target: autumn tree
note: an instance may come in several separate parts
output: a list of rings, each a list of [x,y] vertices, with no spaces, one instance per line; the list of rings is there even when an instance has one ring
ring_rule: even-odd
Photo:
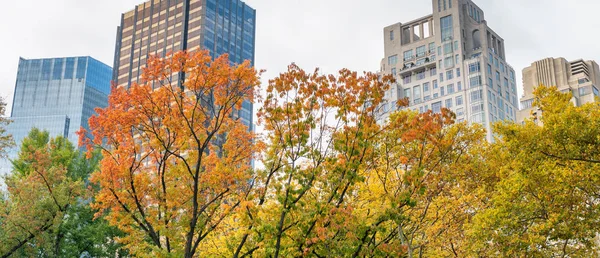
[[[499,255],[503,256],[576,257],[589,257],[597,255],[600,214],[600,140],[600,104],[596,102],[576,107],[570,102],[572,97],[571,93],[564,94],[557,91],[556,87],[539,86],[534,92],[536,97],[534,104],[541,112],[537,122],[529,120],[522,125],[510,123],[498,124],[494,127],[499,136],[493,155],[488,156],[489,164],[496,172],[499,179],[491,193],[489,207],[477,214],[469,234],[473,252],[479,256]]]
[[[244,101],[254,102],[259,84],[258,72],[247,61],[238,65],[231,65],[226,54],[212,61],[207,50],[192,53],[178,52],[165,58],[151,57],[143,73],[143,84],[134,84],[129,88],[113,88],[107,108],[97,110],[98,114],[89,120],[91,138],[87,142],[88,146],[101,148],[103,157],[100,163],[100,170],[92,175],[92,182],[100,184],[93,207],[99,210],[99,215],[105,213],[110,223],[125,232],[125,236],[119,239],[133,255],[153,257],[157,256],[190,257],[202,256],[203,246],[208,236],[215,232],[232,211],[243,204],[251,182],[251,160],[261,144],[253,144],[253,133],[240,121],[239,112]]]
[[[57,256],[61,240],[52,232],[58,232],[71,206],[77,201],[77,197],[83,194],[83,182],[79,180],[74,180],[68,176],[68,163],[72,160],[74,151],[73,146],[64,138],[60,137],[53,139],[49,139],[48,133],[33,129],[28,137],[24,139],[18,157],[13,163],[14,168],[12,173],[6,177],[7,193],[6,198],[2,203],[0,217],[0,224],[2,232],[0,250],[1,257],[7,257],[16,252],[29,253],[26,249],[47,247],[46,254]],[[36,245],[25,245],[36,241]]]

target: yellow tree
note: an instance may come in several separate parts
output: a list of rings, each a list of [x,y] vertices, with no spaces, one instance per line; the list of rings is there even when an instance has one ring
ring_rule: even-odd
[[[498,255],[507,256],[535,256],[588,257],[597,256],[597,234],[600,230],[600,161],[600,104],[596,102],[577,107],[570,102],[571,94],[562,94],[553,87],[540,86],[535,90],[536,98],[534,103],[542,112],[540,119],[541,125],[528,120],[524,125],[510,124],[499,124],[494,127],[499,135],[498,143],[492,146],[494,155],[488,156],[488,165],[496,171],[499,180],[490,194],[492,197],[487,208],[475,216],[469,236],[473,253],[482,256]]]
[[[230,248],[234,257],[247,255],[283,257],[304,255],[325,256],[341,256],[361,252],[360,239],[347,234],[352,227],[344,222],[344,217],[353,210],[346,202],[354,193],[356,183],[363,179],[358,173],[373,153],[373,141],[381,128],[376,122],[376,116],[383,101],[384,93],[392,79],[388,77],[381,78],[373,73],[360,74],[344,69],[336,75],[321,75],[317,69],[314,73],[308,73],[295,65],[290,65],[287,71],[269,82],[266,99],[258,117],[264,126],[268,145],[263,161],[265,169],[258,172],[256,180],[257,188],[252,192],[256,201],[249,205],[241,219],[246,226],[234,240],[238,243]]]
[[[167,256],[186,257],[201,256],[202,246],[209,235],[219,229],[220,223],[227,218],[234,209],[242,204],[251,182],[251,160],[260,145],[252,143],[254,135],[240,120],[239,114],[243,101],[254,102],[259,85],[259,73],[246,62],[232,67],[226,54],[212,61],[206,50],[193,53],[178,52],[166,58],[151,57],[143,73],[143,84],[133,84],[129,89],[113,88],[107,108],[97,110],[98,114],[89,120],[92,138],[87,140],[88,146],[101,148],[103,157],[99,171],[93,174],[91,180],[100,186],[93,207],[104,213],[111,224],[119,227],[127,235],[118,240],[125,244],[132,254],[139,256]]]

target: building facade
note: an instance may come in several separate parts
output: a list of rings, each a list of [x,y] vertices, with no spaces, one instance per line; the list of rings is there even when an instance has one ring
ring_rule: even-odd
[[[48,131],[51,137],[62,136],[69,139],[74,145],[78,144],[78,136],[76,132],[83,128],[88,129],[88,119],[95,114],[95,108],[102,108],[107,106],[112,74],[112,68],[90,57],[68,57],[66,58],[36,59],[20,59],[19,61],[17,77],[11,114],[12,123],[7,127],[7,132],[13,136],[16,146],[8,151],[9,158],[15,158],[17,154],[22,141],[34,127]],[[6,172],[10,169],[10,165],[6,160],[2,165],[2,172]]]
[[[475,3],[469,0],[432,0],[433,13],[418,19],[403,23],[397,23],[384,28],[384,46],[385,56],[381,64],[381,74],[392,74],[397,81],[386,94],[387,103],[382,106],[380,121],[385,121],[391,112],[396,110],[396,100],[409,98],[409,108],[421,112],[429,111],[438,112],[444,107],[454,111],[457,116],[457,120],[483,124],[488,132],[487,140],[492,142],[491,123],[504,120],[515,121],[518,110],[517,94],[514,70],[506,61],[504,40],[488,26],[484,13]]]
[[[598,85],[600,85],[600,70],[598,64],[594,61],[585,61],[581,59],[569,62],[564,58],[548,58],[534,62],[530,66],[523,69],[523,85],[524,93],[521,99],[521,109],[518,114],[517,120],[521,123],[530,117],[534,119],[541,116],[541,111],[532,106],[534,99],[533,91],[538,85],[555,86],[562,92],[572,92],[572,97],[571,102],[576,106],[595,101],[595,97],[600,95]]]
[[[166,56],[170,53],[182,50],[193,51],[206,48],[214,58],[227,53],[232,63],[241,63],[245,60],[250,60],[254,66],[256,11],[241,1],[237,0],[151,0],[135,7],[135,9],[123,14],[117,32],[113,79],[119,87],[128,87],[133,83],[140,83],[143,68],[149,55]],[[251,128],[253,124],[252,112],[253,108],[251,102],[244,102],[242,109],[238,112],[243,122]],[[179,81],[180,74],[172,74],[172,81]]]

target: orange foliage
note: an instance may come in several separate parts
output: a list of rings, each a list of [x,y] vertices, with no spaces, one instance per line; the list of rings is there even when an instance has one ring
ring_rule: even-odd
[[[226,54],[212,61],[207,50],[193,53],[178,52],[166,58],[151,57],[143,73],[143,84],[133,84],[129,89],[113,87],[107,108],[97,110],[98,114],[89,120],[91,138],[83,140],[90,152],[94,148],[101,148],[103,156],[99,171],[92,175],[91,180],[100,186],[93,207],[106,214],[110,223],[117,226],[128,235],[121,240],[134,255],[148,255],[152,256],[172,254],[188,257],[194,256],[201,241],[218,228],[220,223],[241,203],[248,189],[251,165],[250,161],[258,150],[260,144],[253,144],[254,135],[240,119],[238,113],[244,101],[255,102],[259,84],[259,72],[252,68],[248,61],[236,66],[231,66]],[[185,80],[175,80],[180,77],[185,74]]]

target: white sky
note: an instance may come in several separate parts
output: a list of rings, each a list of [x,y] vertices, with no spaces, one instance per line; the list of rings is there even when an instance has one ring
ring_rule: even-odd
[[[432,1],[424,0],[246,0],[245,2],[257,10],[256,68],[268,70],[263,76],[264,82],[284,71],[291,62],[295,62],[306,70],[312,71],[316,67],[321,67],[324,72],[332,73],[342,68],[363,71],[377,71],[383,55],[383,27],[399,22],[405,22],[430,14]],[[116,28],[120,23],[120,14],[130,10],[145,0],[2,0],[3,13],[0,17],[0,49],[3,53],[0,63],[0,96],[6,97],[10,108],[16,77],[19,56],[26,58],[34,58],[88,55],[112,66]],[[600,7],[599,0],[474,0],[484,11],[489,26],[504,38],[508,63],[517,71],[519,88],[521,93],[521,70],[534,61],[547,57],[564,57],[569,60],[582,58],[600,61],[599,35],[600,21],[596,15]]]

